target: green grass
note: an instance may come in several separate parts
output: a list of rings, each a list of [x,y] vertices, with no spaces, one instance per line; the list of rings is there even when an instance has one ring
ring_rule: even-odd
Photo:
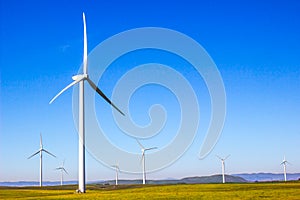
[[[246,199],[283,199],[287,200],[292,199],[300,199],[300,182],[289,182],[285,183],[258,183],[236,184],[191,184],[169,185],[148,185],[144,186],[140,185],[122,185],[117,187],[113,186],[88,185],[86,194],[79,194],[75,193],[77,186],[52,186],[40,188],[36,187],[22,187],[18,188],[14,187],[0,187],[0,199],[78,199]]]

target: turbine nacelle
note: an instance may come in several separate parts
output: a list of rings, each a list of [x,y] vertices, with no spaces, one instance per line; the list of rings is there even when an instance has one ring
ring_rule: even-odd
[[[221,160],[221,162],[225,162],[225,161],[230,155],[230,154],[224,158],[221,157],[217,155],[215,156]]]
[[[88,74],[78,74],[80,75],[76,75],[72,76],[72,79],[75,81],[79,81],[88,79]]]
[[[112,165],[111,167],[115,168],[116,170],[120,171],[119,166],[117,165]]]
[[[282,165],[286,165],[287,163],[290,164],[286,159],[285,156],[281,164]]]

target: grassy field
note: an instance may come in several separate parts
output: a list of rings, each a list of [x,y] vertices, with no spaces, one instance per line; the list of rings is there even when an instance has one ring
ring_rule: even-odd
[[[236,184],[191,184],[169,185],[149,185],[145,186],[137,185],[125,185],[116,187],[114,186],[88,185],[86,194],[79,194],[75,193],[77,186],[52,186],[40,188],[36,187],[22,187],[18,188],[14,187],[0,187],[0,199],[78,199],[283,199],[287,200],[291,199],[300,200],[300,182],[290,182],[286,183],[258,183]]]

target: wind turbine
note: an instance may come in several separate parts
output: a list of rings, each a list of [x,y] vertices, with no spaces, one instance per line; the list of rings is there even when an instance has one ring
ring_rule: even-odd
[[[143,175],[143,184],[147,183],[146,182],[146,178],[145,163],[145,152],[149,150],[157,149],[157,147],[147,148],[146,148],[137,140],[136,140],[140,147],[141,147],[142,154],[141,163],[142,161]]]
[[[284,181],[286,182],[287,181],[286,170],[286,164],[289,163],[286,159],[284,155],[284,158],[281,164],[282,166],[283,164],[284,170]]]
[[[69,174],[68,173],[64,167],[65,160],[63,161],[61,166],[56,168],[56,170],[60,170],[61,172],[61,187],[63,184],[63,173]]]
[[[116,176],[115,181],[115,185],[118,185],[118,172],[120,171],[119,166],[118,164],[114,165],[111,166],[115,168]]]
[[[217,155],[216,156],[221,160],[222,164],[222,182],[225,183],[225,160],[231,155],[229,155],[224,158],[222,158]]]
[[[40,187],[42,187],[42,180],[43,182],[42,175],[42,152],[45,152],[54,157],[56,157],[56,156],[50,153],[50,152],[43,148],[42,140],[42,136],[40,133],[40,148],[37,152],[33,154],[29,157],[27,158],[29,159],[38,154],[40,154]]]
[[[85,14],[83,13],[84,36],[84,40],[83,63],[83,74],[79,74],[72,77],[74,81],[62,90],[51,100],[49,104],[50,104],[60,95],[65,91],[76,84],[79,83],[79,112],[78,114],[79,118],[78,123],[79,123],[78,127],[79,137],[79,179],[79,187],[78,192],[85,193],[86,189],[85,184],[86,186],[85,179],[85,123],[84,100],[84,82],[87,81],[94,90],[106,101],[119,112],[123,115],[125,114],[113,104],[110,100],[89,78],[87,68],[88,63],[87,62],[87,44],[86,25]]]

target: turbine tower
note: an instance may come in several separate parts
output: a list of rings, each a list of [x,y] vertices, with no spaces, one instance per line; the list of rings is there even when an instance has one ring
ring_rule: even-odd
[[[120,171],[119,166],[118,164],[111,166],[115,168],[116,175],[115,180],[115,185],[118,185],[118,172]]]
[[[222,164],[222,182],[225,183],[225,160],[231,155],[229,155],[224,158],[222,158],[217,155],[216,156],[221,160]]]
[[[61,187],[63,184],[63,173],[69,174],[68,173],[64,167],[65,160],[63,161],[61,166],[56,168],[56,170],[60,170],[61,172]]]
[[[84,100],[84,82],[87,81],[94,90],[106,101],[119,112],[123,115],[124,115],[124,113],[114,105],[106,95],[89,79],[87,67],[88,63],[87,62],[87,44],[86,25],[85,14],[83,13],[84,36],[84,40],[83,63],[83,74],[79,74],[72,77],[74,81],[57,94],[50,102],[49,104],[50,104],[60,95],[69,88],[73,86],[78,83],[79,83],[79,114],[78,112],[79,119],[78,121],[79,125],[78,124],[79,139],[79,182],[78,180],[79,185],[78,192],[85,193],[86,189],[85,174],[85,123]]]
[[[289,163],[286,159],[284,155],[284,158],[281,164],[282,166],[283,164],[284,172],[284,181],[286,182],[287,181],[286,170],[286,164]]]
[[[146,184],[146,177],[145,162],[145,152],[150,150],[157,149],[157,147],[147,148],[146,148],[137,140],[136,140],[140,147],[142,152],[142,158],[141,158],[143,173],[143,184]]]
[[[42,136],[40,133],[40,148],[37,152],[33,154],[29,157],[27,158],[29,159],[38,154],[40,154],[40,181],[39,179],[40,183],[40,187],[42,187],[43,182],[42,171],[42,152],[45,152],[54,157],[56,157],[56,156],[50,153],[50,152],[43,148],[42,140]]]

